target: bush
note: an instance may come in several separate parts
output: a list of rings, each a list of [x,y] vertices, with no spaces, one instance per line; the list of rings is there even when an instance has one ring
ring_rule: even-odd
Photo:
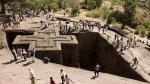
[[[102,0],[85,0],[81,5],[83,6],[80,8],[86,8],[84,9],[92,10],[96,8],[99,8],[101,6],[102,2]]]
[[[141,32],[140,36],[143,37],[145,37],[145,30],[141,31]]]
[[[146,30],[150,31],[150,21],[146,21],[148,22],[144,22],[143,25],[144,26]]]
[[[50,7],[55,13],[59,7],[58,7],[57,3],[51,3]]]
[[[79,13],[80,9],[80,8],[77,2],[73,1],[75,2],[72,2],[72,7],[71,12],[73,16],[77,15]]]
[[[88,17],[97,18],[101,17],[103,19],[107,19],[110,13],[111,12],[109,8],[105,7],[101,7],[103,8],[98,8],[87,13],[86,16]]]
[[[134,34],[139,35],[140,34],[139,30],[136,30],[134,33]]]
[[[95,10],[93,11],[91,11],[86,14],[87,17],[98,18],[100,17],[100,15],[99,11]]]

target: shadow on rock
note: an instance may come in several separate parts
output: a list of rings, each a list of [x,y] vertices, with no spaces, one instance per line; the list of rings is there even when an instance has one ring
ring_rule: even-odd
[[[21,63],[26,61],[24,60],[20,60],[22,61],[17,61],[16,64]]]
[[[30,61],[24,64],[23,65],[23,66],[27,66],[35,62],[31,61]]]
[[[2,63],[3,65],[7,65],[12,63],[17,61],[15,60],[11,60],[8,62]]]

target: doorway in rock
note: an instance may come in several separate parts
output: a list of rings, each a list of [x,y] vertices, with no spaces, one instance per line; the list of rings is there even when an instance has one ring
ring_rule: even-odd
[[[12,44],[17,35],[33,35],[33,32],[21,32],[11,31],[7,32],[6,30],[6,38],[8,45],[9,49],[12,49],[13,45]],[[25,47],[27,46],[25,45],[24,45]],[[18,44],[17,46],[19,46]]]

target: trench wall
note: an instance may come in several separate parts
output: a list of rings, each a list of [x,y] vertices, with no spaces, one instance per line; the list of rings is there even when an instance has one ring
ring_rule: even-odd
[[[143,77],[132,69],[127,61],[120,55],[118,53],[115,48],[102,37],[99,33],[93,32],[88,32],[84,33],[78,33],[74,34],[77,38],[79,45],[79,64],[81,68],[89,69],[90,70],[94,70],[95,65],[98,63],[102,65],[102,69],[100,70],[103,72],[109,73],[121,76],[138,80],[142,81],[146,81]]]

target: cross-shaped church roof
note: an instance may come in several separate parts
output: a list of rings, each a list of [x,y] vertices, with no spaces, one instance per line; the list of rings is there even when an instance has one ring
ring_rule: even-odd
[[[75,36],[73,35],[59,35],[59,31],[57,31],[53,29],[49,29],[45,30],[42,30],[34,32],[34,34],[32,35],[18,35],[13,42],[13,45],[29,44],[29,49],[28,49],[29,51],[33,49],[34,47],[36,51],[60,51],[61,49],[61,45],[64,44],[70,44],[74,45],[78,44],[78,43]]]

